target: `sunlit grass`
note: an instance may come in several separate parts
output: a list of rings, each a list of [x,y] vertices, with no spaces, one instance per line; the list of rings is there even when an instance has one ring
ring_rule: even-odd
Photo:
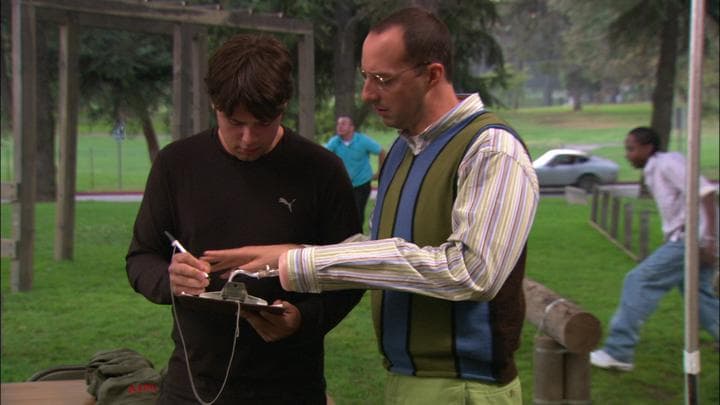
[[[54,204],[37,204],[37,232],[33,287],[29,292],[15,293],[10,292],[10,266],[7,259],[1,260],[2,308],[2,382],[22,381],[39,369],[63,363],[84,363],[98,350],[128,347],[143,353],[160,369],[165,365],[171,350],[170,328],[172,320],[169,307],[150,303],[129,287],[124,268],[124,258],[130,238],[132,224],[138,203],[79,202],[77,206],[76,248],[74,261],[53,261]],[[542,200],[528,245],[527,275],[594,314],[606,327],[618,301],[623,277],[634,265],[633,261],[588,225],[589,205],[569,205],[559,198],[549,197]],[[649,320],[643,329],[634,372],[625,375],[596,369],[592,373],[592,398],[594,403],[673,404],[682,402],[684,381],[682,365],[683,335],[683,304],[680,295],[674,292],[663,299],[658,310]],[[370,318],[368,295],[326,339],[326,374],[330,393],[338,404],[381,404],[384,376]],[[708,334],[701,335],[702,372],[700,376],[700,403],[718,403],[719,360]],[[532,403],[532,342],[537,329],[526,323],[521,347],[517,354],[525,403]],[[11,224],[8,206],[2,205],[2,233],[7,236]],[[655,216],[651,222],[652,233],[659,235],[659,224]],[[660,238],[652,237],[651,247],[657,246]]]

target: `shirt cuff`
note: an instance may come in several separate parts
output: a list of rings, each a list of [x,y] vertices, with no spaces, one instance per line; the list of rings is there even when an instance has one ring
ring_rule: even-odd
[[[292,291],[310,293],[320,293],[321,291],[317,277],[314,262],[315,247],[308,247],[306,248],[289,250],[286,257],[287,261],[287,274],[290,288]]]

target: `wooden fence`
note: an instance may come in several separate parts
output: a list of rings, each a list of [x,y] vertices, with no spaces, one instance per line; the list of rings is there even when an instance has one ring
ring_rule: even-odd
[[[601,324],[596,317],[542,285],[526,277],[522,283],[526,299],[526,319],[539,329],[534,342],[533,369],[534,386],[533,403],[538,405],[547,404],[591,404],[591,378],[589,354],[598,344],[602,335]]]
[[[649,253],[649,227],[650,209],[644,209],[636,213],[634,201],[623,200],[623,196],[617,193],[610,188],[597,188],[593,189],[589,223],[635,261],[642,261]],[[637,235],[634,235],[633,226],[637,217]],[[620,230],[620,224],[622,224],[622,234]]]

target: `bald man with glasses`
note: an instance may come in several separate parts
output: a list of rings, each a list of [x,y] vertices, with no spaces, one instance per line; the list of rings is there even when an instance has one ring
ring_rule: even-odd
[[[373,290],[373,320],[388,376],[385,389],[386,404],[465,404],[469,403],[522,404],[522,393],[513,354],[519,347],[525,308],[522,286],[525,267],[526,244],[539,199],[537,179],[524,144],[514,129],[486,109],[478,94],[459,99],[452,84],[452,41],[447,26],[430,12],[420,8],[406,8],[393,13],[371,29],[363,44],[360,72],[364,79],[362,95],[386,125],[398,130],[398,136],[388,153],[380,173],[376,206],[371,221],[371,241],[352,238],[338,245],[258,248],[244,252],[250,257],[265,254],[262,264],[276,264],[270,252],[276,254],[282,286],[289,291],[317,292],[346,288],[365,288]]]

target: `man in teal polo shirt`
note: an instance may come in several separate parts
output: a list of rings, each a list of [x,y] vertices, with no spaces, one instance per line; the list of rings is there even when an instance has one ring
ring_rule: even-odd
[[[377,177],[373,172],[369,158],[371,154],[378,155],[378,170],[382,166],[385,156],[385,151],[375,140],[364,134],[355,131],[355,127],[351,118],[347,116],[340,116],[337,121],[336,133],[325,146],[342,159],[352,183],[356,203],[361,223],[364,223],[364,217],[365,207],[371,191],[371,181]]]

